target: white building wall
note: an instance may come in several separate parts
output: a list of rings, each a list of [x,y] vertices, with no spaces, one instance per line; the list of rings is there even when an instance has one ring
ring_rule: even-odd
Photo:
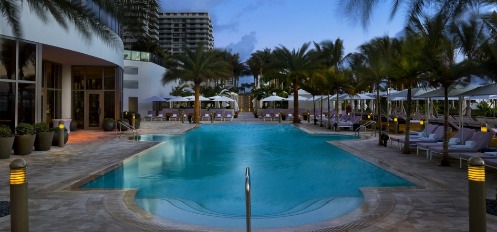
[[[151,62],[124,60],[124,67],[138,67],[138,75],[128,74],[124,73],[123,81],[138,81],[138,89],[133,89],[123,88],[123,111],[129,111],[129,97],[138,97],[138,111],[142,116],[146,116],[148,112],[152,110],[153,108],[152,102],[145,102],[144,99],[154,96],[170,96],[173,87],[177,86],[178,82],[176,81],[163,85],[161,81],[166,69],[163,67]]]
[[[75,29],[74,25],[70,24],[67,30],[63,28],[52,18],[51,14],[47,14],[47,22],[43,22],[35,13],[30,11],[28,4],[20,4],[22,10],[20,17],[21,19],[23,39],[44,44],[66,49],[88,55],[111,62],[123,68],[123,51],[122,42],[120,41],[117,48],[113,48],[106,44],[100,39],[94,36],[87,40]],[[11,26],[4,22],[0,23],[0,35],[13,36]]]

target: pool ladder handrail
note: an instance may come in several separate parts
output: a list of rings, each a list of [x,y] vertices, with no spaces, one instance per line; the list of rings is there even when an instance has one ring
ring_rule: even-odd
[[[361,129],[365,129],[363,130],[366,131],[367,127],[375,123],[375,121],[371,120],[370,120],[365,123],[360,125],[359,127],[354,130],[354,133],[356,137],[360,137],[359,136]],[[371,132],[372,134],[370,135],[376,134],[376,133],[375,129],[372,129]]]
[[[116,121],[116,138],[117,136],[117,131],[122,132],[121,129],[121,126],[126,127],[124,128],[128,128],[127,129],[132,131],[133,140],[135,140],[135,139],[138,134],[138,130],[136,129],[128,123],[123,121]]]
[[[246,204],[246,231],[249,232],[251,231],[251,202],[250,191],[251,193],[250,186],[250,168],[248,167],[246,168],[245,181],[245,186]]]

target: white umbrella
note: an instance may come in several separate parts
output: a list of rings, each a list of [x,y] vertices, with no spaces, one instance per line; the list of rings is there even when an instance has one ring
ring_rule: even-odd
[[[305,101],[309,99],[305,97],[304,97],[299,95],[298,97],[298,101]],[[289,97],[284,99],[284,100],[289,101],[294,101],[294,97],[295,96],[291,95]]]
[[[371,100],[375,99],[375,98],[369,95],[365,94],[358,94],[354,95],[344,94],[339,96],[339,100]]]
[[[454,97],[462,95],[465,95],[463,94],[480,86],[478,85],[472,84],[456,83],[451,85],[450,85],[448,89],[448,96],[450,97]],[[419,95],[416,97],[423,98],[439,99],[443,100],[444,94],[444,88],[438,88],[438,89]],[[454,100],[458,100],[456,97]]]
[[[230,101],[234,101],[236,100],[223,96],[212,96],[214,97],[209,97],[210,100],[215,101],[223,101],[221,102]]]
[[[275,95],[264,98],[260,100],[261,102],[270,101],[284,101],[285,99],[285,98],[277,96],[273,96]]]
[[[432,91],[436,89],[430,88],[414,88],[412,89],[411,90],[411,94],[412,100],[424,100],[424,98],[419,98],[418,96]],[[408,90],[406,89],[401,91],[391,94],[390,93],[389,100],[394,101],[402,101],[407,100],[407,94]]]
[[[145,102],[152,102],[165,101],[165,99],[161,97],[156,96],[152,96],[152,97],[147,98],[142,101]]]
[[[174,96],[174,97],[168,100],[168,102],[186,102],[191,101],[191,100],[185,97],[178,96]]]
[[[467,96],[468,96],[474,99],[478,99],[478,97],[482,97],[479,99],[494,99],[494,97],[497,93],[497,84],[493,83],[495,84],[491,84],[483,86],[478,87],[466,92],[465,92],[460,95]]]
[[[205,97],[200,95],[199,98],[200,101],[209,101],[211,100]],[[190,101],[194,101],[195,100],[195,96],[194,95],[185,97],[186,98],[190,100]]]

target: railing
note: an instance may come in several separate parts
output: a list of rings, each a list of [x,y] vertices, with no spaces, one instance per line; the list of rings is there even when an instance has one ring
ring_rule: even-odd
[[[365,129],[363,130],[366,131],[366,128],[369,126],[374,126],[375,121],[371,120],[369,121],[365,122],[367,123],[361,124],[358,128],[357,127],[354,131],[355,136],[359,137],[359,136],[361,129]],[[376,134],[376,129],[373,129],[372,127],[371,134],[373,137],[373,133]]]
[[[251,209],[250,184],[250,169],[248,166],[246,169],[245,182],[245,186],[246,204],[246,231],[249,232],[251,231]]]
[[[132,132],[133,140],[135,140],[138,133],[137,129],[136,129],[128,123],[123,121],[117,121],[116,124],[116,138],[118,135],[118,131],[121,132],[121,127],[125,127],[126,128]]]

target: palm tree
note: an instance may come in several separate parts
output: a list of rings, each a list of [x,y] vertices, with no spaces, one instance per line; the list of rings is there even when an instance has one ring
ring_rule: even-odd
[[[495,6],[497,2],[496,0],[390,0],[392,8],[391,13],[391,19],[395,16],[399,9],[406,7],[408,17],[407,23],[409,23],[410,18],[414,18],[420,16],[424,10],[429,10],[453,17],[457,17],[463,13],[470,7],[480,4],[490,4]],[[370,21],[373,11],[377,5],[385,1],[372,0],[367,1],[349,0],[341,0],[343,7],[346,16],[352,19],[360,19],[363,27],[367,27]]]
[[[273,53],[273,58],[271,62],[272,69],[275,74],[280,75],[284,75],[288,80],[292,82],[294,99],[294,110],[293,115],[298,115],[299,113],[298,109],[299,105],[298,96],[299,85],[309,76],[309,72],[317,66],[315,60],[309,51],[309,43],[304,43],[300,48],[296,50],[294,49],[290,51],[287,47],[281,46],[275,49]],[[293,123],[300,123],[300,119],[294,116]]]
[[[198,124],[200,115],[200,102],[199,98],[200,94],[200,85],[209,80],[216,78],[229,78],[232,74],[229,64],[223,59],[220,51],[216,50],[207,50],[202,45],[193,50],[186,50],[184,54],[179,54],[173,57],[171,64],[168,65],[167,70],[162,79],[164,85],[172,81],[177,80],[184,82],[193,82],[194,86],[195,101],[194,102],[194,113],[193,122]]]
[[[23,36],[20,15],[21,5],[25,3],[42,21],[47,22],[49,13],[60,26],[67,30],[72,23],[85,39],[90,39],[92,34],[100,38],[104,42],[113,47],[118,48],[121,42],[119,36],[114,33],[104,24],[100,20],[98,16],[82,4],[72,4],[67,1],[55,0],[47,0],[43,1],[37,0],[0,0],[0,12],[7,23],[11,28],[15,37],[20,38]],[[120,12],[119,8],[120,4],[115,4],[115,1],[109,0],[93,0],[92,2],[100,9],[104,10],[108,15],[117,19]]]
[[[254,79],[254,88],[258,88],[260,86],[259,83],[259,77],[263,76],[263,74],[268,67],[269,61],[272,53],[270,49],[266,48],[266,49],[254,52],[246,63],[247,63],[250,73],[253,75]]]
[[[367,84],[373,84],[376,91],[376,104],[377,126],[381,128],[381,116],[380,91],[381,85],[388,77],[389,60],[388,59],[391,48],[391,39],[385,36],[385,37],[376,38],[367,43],[362,45],[359,47],[360,53],[351,54],[348,58],[351,68],[355,73],[359,81],[362,85]],[[379,145],[382,145],[382,139],[379,135],[378,140]]]
[[[410,116],[412,112],[412,88],[416,87],[422,74],[425,72],[422,54],[419,49],[419,48],[423,46],[422,39],[413,35],[409,35],[405,38],[400,40],[394,40],[393,50],[391,60],[391,67],[390,74],[400,83],[407,88],[406,115],[407,115],[406,122],[406,128],[403,152],[405,154],[410,154],[409,138],[410,130]]]
[[[456,54],[457,44],[456,37],[450,37],[448,31],[448,17],[443,14],[437,14],[431,18],[425,17],[423,23],[419,18],[413,19],[411,24],[408,30],[421,36],[424,40],[424,45],[422,48],[423,58],[426,62],[429,73],[428,80],[432,86],[444,88],[444,136],[441,166],[450,166],[448,151],[448,121],[449,111],[448,90],[449,86],[459,79],[470,73],[469,63],[465,61],[456,64]]]

